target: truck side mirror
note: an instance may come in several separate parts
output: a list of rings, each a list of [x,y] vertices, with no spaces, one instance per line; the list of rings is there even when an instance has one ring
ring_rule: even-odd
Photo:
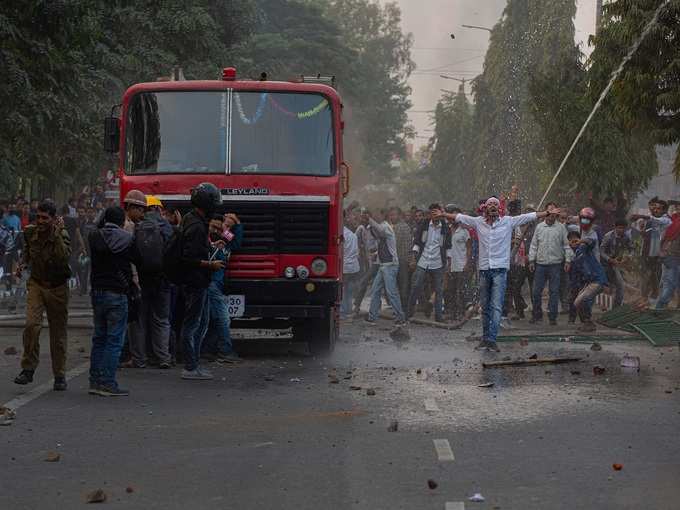
[[[119,151],[120,139],[120,131],[119,118],[111,116],[104,119],[104,148],[106,152],[112,153],[116,153]]]

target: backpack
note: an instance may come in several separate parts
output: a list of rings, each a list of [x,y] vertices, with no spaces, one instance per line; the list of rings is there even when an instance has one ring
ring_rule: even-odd
[[[141,260],[139,272],[148,275],[161,275],[164,269],[163,265],[164,259],[163,238],[158,223],[155,219],[147,218],[143,218],[135,227],[135,244]]]
[[[182,250],[182,241],[183,233],[181,227],[176,227],[172,235],[163,248],[162,261],[163,272],[168,280],[173,284],[180,285],[184,283],[184,276],[185,272],[181,264]]]

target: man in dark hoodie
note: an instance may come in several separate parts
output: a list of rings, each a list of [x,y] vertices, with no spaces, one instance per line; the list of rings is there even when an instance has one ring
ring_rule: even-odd
[[[125,211],[119,207],[109,207],[105,211],[98,229],[90,233],[89,240],[91,259],[91,291],[94,321],[94,331],[92,342],[89,393],[104,396],[128,396],[129,392],[119,387],[116,381],[115,375],[125,337],[128,315],[128,293],[132,284],[133,235],[123,229],[125,221]]]
[[[209,320],[208,289],[211,281],[212,272],[222,270],[226,265],[224,260],[211,260],[211,247],[208,227],[210,218],[215,214],[217,207],[221,205],[222,199],[219,189],[211,183],[202,183],[191,190],[191,202],[193,209],[182,220],[180,228],[181,236],[181,258],[180,263],[183,269],[183,281],[182,290],[184,298],[184,311],[181,335],[184,351],[185,368],[182,372],[182,379],[199,380],[209,380],[213,378],[212,374],[199,366],[201,342],[207,331]]]

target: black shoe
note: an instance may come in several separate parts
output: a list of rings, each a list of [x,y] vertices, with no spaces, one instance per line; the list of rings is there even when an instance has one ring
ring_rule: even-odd
[[[549,319],[549,324],[552,326],[557,326],[557,320],[555,319]]]
[[[55,391],[65,391],[67,388],[67,383],[65,377],[61,376],[55,376],[54,380],[53,389]]]
[[[537,324],[542,322],[542,318],[532,317],[529,321],[530,324]]]
[[[21,385],[25,385],[30,383],[33,382],[34,371],[30,370],[25,370],[25,369],[20,372],[20,373],[14,380],[15,383]]]
[[[100,391],[100,385],[96,383],[90,383],[89,389],[88,392],[91,395],[98,395]]]
[[[99,388],[98,394],[102,396],[109,397],[125,396],[129,396],[129,391],[118,387],[105,386],[101,385]]]

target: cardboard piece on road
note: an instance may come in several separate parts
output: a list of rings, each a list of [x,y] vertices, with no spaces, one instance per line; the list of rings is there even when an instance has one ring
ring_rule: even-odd
[[[482,364],[484,368],[494,368],[512,366],[531,366],[543,364],[561,364],[575,362],[580,362],[584,358],[568,357],[549,357],[547,358],[523,359],[504,361],[483,362]]]

